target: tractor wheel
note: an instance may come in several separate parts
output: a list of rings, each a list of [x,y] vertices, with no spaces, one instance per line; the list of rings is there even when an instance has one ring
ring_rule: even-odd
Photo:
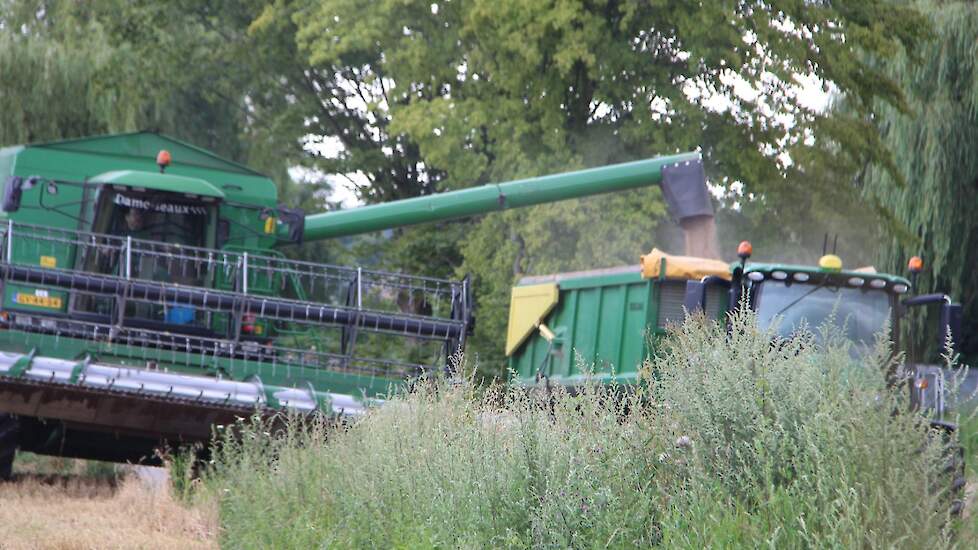
[[[15,416],[7,414],[0,414],[0,480],[9,480],[12,475],[12,469],[18,443],[20,428],[19,420]]]

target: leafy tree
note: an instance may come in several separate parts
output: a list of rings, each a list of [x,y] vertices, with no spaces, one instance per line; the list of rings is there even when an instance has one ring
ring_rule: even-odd
[[[856,50],[886,57],[902,47],[912,50],[927,28],[917,10],[903,2],[816,3],[804,2],[567,1],[543,3],[514,0],[430,3],[382,1],[365,5],[351,0],[313,2],[294,12],[300,48],[312,65],[355,77],[358,89],[366,89],[363,103],[386,135],[398,136],[398,146],[382,150],[387,157],[407,159],[420,169],[412,192],[420,193],[700,148],[716,184],[742,182],[749,193],[779,192],[794,171],[778,164],[777,154],[786,151],[803,158],[809,136],[840,145],[830,158],[852,164],[868,158],[893,166],[872,124],[866,122],[882,103],[902,112],[906,107],[899,88],[879,67],[861,61]],[[473,350],[481,352],[487,372],[498,372],[508,290],[518,274],[632,261],[653,243],[664,210],[655,190],[538,207],[486,218],[465,231],[461,271],[475,274],[481,309]],[[834,82],[853,104],[853,116],[827,116],[805,108],[790,87],[795,75],[810,73]],[[739,94],[737,76],[757,93]]]
[[[978,252],[978,221],[972,212],[978,200],[978,87],[978,6],[971,2],[940,2],[922,0],[916,3],[930,18],[938,38],[917,49],[916,57],[905,54],[878,61],[880,70],[906,90],[908,112],[902,112],[890,106],[881,106],[880,117],[876,122],[883,145],[893,152],[896,168],[891,171],[880,165],[869,166],[864,178],[868,193],[890,213],[891,232],[881,248],[882,258],[890,269],[903,270],[910,255],[922,255],[929,265],[919,281],[922,291],[948,292],[965,306],[965,323],[959,341],[964,352],[972,358],[978,351]]]
[[[88,48],[105,58],[71,78],[94,87],[84,111],[101,113],[84,130],[60,121],[46,127],[73,133],[155,127],[258,167],[276,177],[287,201],[321,209],[329,181],[297,186],[286,173],[289,166],[303,166],[319,174],[356,174],[364,202],[386,201],[473,185],[700,148],[716,185],[744,184],[746,193],[765,197],[767,202],[744,203],[741,226],[749,227],[757,204],[777,206],[776,220],[790,220],[803,205],[792,203],[789,182],[803,177],[834,190],[834,183],[818,166],[861,166],[866,159],[894,168],[871,119],[883,107],[906,111],[900,90],[882,68],[852,53],[863,50],[879,58],[914,48],[927,27],[915,8],[900,0],[847,3],[638,0],[562,0],[553,4],[515,0],[455,2],[262,0],[164,3],[112,0],[89,4],[42,0],[5,4],[0,29],[4,39],[62,49],[65,59]],[[477,334],[470,349],[480,354],[486,373],[499,373],[509,287],[519,275],[635,262],[637,256],[663,240],[668,222],[658,190],[648,189],[492,215],[480,219],[396,230],[391,238],[365,240],[355,250],[385,267],[439,275],[474,274],[480,310]],[[810,74],[835,82],[853,110],[825,115],[805,108],[790,86],[796,74]],[[340,259],[335,246],[324,244],[293,252],[317,260]],[[76,84],[63,84],[48,97],[67,97]],[[809,148],[812,135],[836,149]],[[786,152],[798,161],[790,167],[780,163],[778,154]],[[94,54],[78,53],[78,59],[101,59]]]
[[[6,145],[78,136],[106,131],[116,125],[120,118],[118,108],[97,82],[97,75],[107,67],[111,53],[97,27],[79,24],[76,18],[70,17],[73,23],[64,26],[75,31],[62,36],[61,28],[54,30],[49,15],[38,15],[39,5],[7,1],[0,3],[0,121],[0,145]],[[90,35],[86,40],[72,41],[84,34]]]
[[[4,1],[0,14],[0,80],[4,92],[0,97],[0,143],[9,144],[61,139],[103,133],[154,129],[238,160],[244,160],[243,143],[240,138],[240,103],[222,96],[213,76],[221,73],[200,70],[215,39],[200,25],[167,25],[169,13],[161,5],[156,12],[119,0],[81,3],[62,0]]]
[[[741,240],[748,239],[754,246],[754,260],[815,265],[823,252],[823,247],[840,255],[846,268],[855,268],[868,266],[885,267],[879,261],[879,239],[886,230],[885,215],[880,206],[864,194],[857,180],[859,172],[847,163],[838,161],[837,156],[802,160],[788,170],[786,178],[791,183],[752,197],[741,196],[732,193],[723,197],[717,213],[718,238],[721,252],[732,254]]]

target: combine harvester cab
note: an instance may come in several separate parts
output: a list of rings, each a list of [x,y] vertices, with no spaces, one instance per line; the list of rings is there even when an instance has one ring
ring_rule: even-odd
[[[0,473],[8,475],[15,448],[48,454],[123,461],[153,462],[157,447],[209,440],[213,427],[243,416],[287,411],[353,415],[419,376],[447,371],[471,330],[473,305],[469,282],[289,260],[275,247],[351,235],[659,184],[684,229],[712,235],[712,214],[699,153],[688,153],[472,188],[353,209],[308,215],[278,204],[274,182],[250,169],[189,145],[154,134],[137,133],[0,149],[0,179],[4,184],[0,230]]]

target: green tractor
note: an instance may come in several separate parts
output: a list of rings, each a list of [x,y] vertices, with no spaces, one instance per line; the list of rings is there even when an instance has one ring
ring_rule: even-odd
[[[298,261],[287,258],[279,249],[310,242],[656,184],[679,206],[676,217],[694,224],[709,207],[699,153],[687,153],[600,168],[484,186],[360,208],[308,215],[279,203],[274,182],[251,169],[185,143],[152,133],[136,133],[0,148],[0,181],[4,184],[0,230],[0,476],[9,475],[15,450],[103,460],[158,463],[155,449],[210,440],[214,427],[244,416],[285,411],[351,416],[421,375],[452,369],[451,357],[463,348],[473,322],[473,295],[468,279],[450,280],[378,270]]]
[[[936,307],[940,322],[931,347],[941,351],[949,337],[960,333],[962,307],[945,294],[912,295],[913,281],[867,268],[844,270],[839,256],[826,253],[816,266],[748,262],[753,248],[745,240],[737,251],[742,261],[730,264],[715,259],[669,255],[656,249],[641,258],[640,265],[524,278],[512,291],[506,350],[514,383],[528,386],[545,382],[573,387],[584,380],[629,384],[637,381],[639,364],[653,352],[658,338],[665,334],[668,324],[681,322],[689,312],[702,311],[711,318],[720,319],[742,300],[756,313],[761,328],[776,327],[780,336],[789,337],[803,325],[815,330],[831,317],[840,321],[855,354],[873,345],[875,337],[888,324],[899,348],[907,349],[910,362],[918,359],[913,340],[903,333],[904,318],[915,308]],[[941,403],[933,391],[940,366],[914,363],[913,402],[931,408]],[[913,280],[923,267],[916,256],[909,262]]]
[[[960,334],[962,307],[943,294],[912,295],[913,283],[924,264],[915,256],[910,262],[911,279],[878,272],[871,268],[845,270],[838,255],[825,254],[816,266],[748,262],[753,248],[746,240],[737,248],[740,261],[732,264],[705,258],[667,255],[656,249],[641,258],[641,265],[525,278],[512,291],[506,349],[513,383],[529,387],[563,386],[573,388],[588,383],[637,384],[642,361],[651,355],[671,323],[681,323],[690,312],[702,312],[712,319],[723,319],[738,304],[744,304],[754,311],[761,329],[776,329],[778,336],[789,338],[803,327],[816,331],[827,321],[840,328],[855,358],[873,349],[876,337],[888,324],[897,348],[906,351],[910,406],[927,412],[934,432],[949,441],[959,426],[944,419],[954,390],[967,398],[975,393],[978,379],[973,372],[957,368],[953,372],[940,362],[921,362],[919,335],[904,329],[911,311],[920,308],[936,307],[939,323],[929,347],[940,352],[954,335]],[[964,450],[956,443],[947,445],[945,459],[952,489],[950,506],[953,514],[963,510]]]

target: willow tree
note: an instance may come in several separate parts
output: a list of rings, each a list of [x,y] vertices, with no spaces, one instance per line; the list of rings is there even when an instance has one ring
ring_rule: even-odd
[[[978,6],[972,2],[939,2],[927,0],[918,3],[921,10],[933,20],[934,39],[919,48],[915,56],[901,55],[883,63],[884,70],[904,88],[910,111],[904,114],[888,107],[882,108],[878,124],[883,143],[893,152],[895,170],[875,166],[866,173],[867,190],[890,216],[892,231],[881,248],[882,260],[889,269],[902,270],[911,255],[922,255],[929,265],[920,280],[921,290],[949,292],[965,306],[965,326],[958,340],[967,356],[975,357],[978,347],[978,218],[973,214],[978,202],[978,44]]]
[[[22,143],[76,136],[105,131],[113,109],[111,102],[103,101],[93,89],[94,76],[105,56],[93,48],[85,50],[69,49],[62,43],[16,36],[6,33],[0,36],[0,135],[0,145]]]
[[[100,133],[155,129],[233,157],[239,157],[240,107],[215,96],[210,75],[197,70],[199,58],[206,55],[216,32],[189,25],[164,29],[144,11],[127,2],[111,0],[95,3],[81,3],[68,0],[0,0],[0,145],[54,140]],[[181,44],[180,55],[165,56],[159,50],[171,44]]]

